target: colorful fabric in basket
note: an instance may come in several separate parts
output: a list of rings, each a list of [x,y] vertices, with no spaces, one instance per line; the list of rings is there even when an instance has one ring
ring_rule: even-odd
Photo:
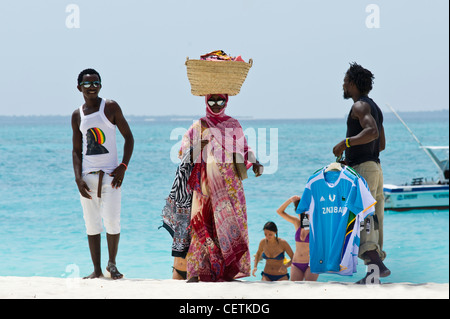
[[[200,57],[201,60],[216,61],[236,61],[245,62],[240,55],[236,57],[233,57],[228,55],[222,50],[215,50]]]

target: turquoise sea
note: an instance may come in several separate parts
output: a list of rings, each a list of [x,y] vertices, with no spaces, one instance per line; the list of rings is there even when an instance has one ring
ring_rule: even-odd
[[[72,149],[70,116],[32,116],[28,117],[0,117],[0,276],[36,276],[63,277],[84,276],[91,273],[92,268],[80,203],[72,168]],[[121,240],[117,260],[119,270],[129,278],[169,279],[172,271],[171,238],[166,230],[157,228],[161,225],[161,211],[171,187],[177,164],[171,160],[171,150],[176,149],[181,134],[197,117],[185,119],[174,117],[128,116],[128,120],[135,137],[135,149],[123,185]],[[346,124],[343,118],[319,120],[266,120],[240,119],[244,131],[254,137],[252,145],[268,173],[256,179],[252,173],[244,182],[248,211],[250,250],[254,254],[263,235],[262,227],[267,220],[275,220],[279,229],[279,236],[295,247],[293,226],[278,217],[275,211],[287,198],[295,194],[301,195],[308,178],[315,170],[335,160],[332,153],[333,146],[345,136]],[[387,254],[386,264],[393,274],[381,282],[449,283],[449,211],[427,211],[385,212],[385,250]],[[386,113],[385,128],[388,148],[381,155],[385,183],[405,183],[416,177],[435,178],[436,171],[432,163],[400,122],[390,113]],[[441,112],[399,113],[424,145],[449,145],[449,114],[447,110]],[[351,277],[342,277],[338,275],[321,275],[318,281],[356,281],[365,274],[365,266],[360,262],[358,273]],[[102,263],[105,268],[108,257],[105,237],[103,237]],[[260,276],[247,278],[247,280],[260,280]],[[294,213],[292,207],[288,207],[288,212]],[[121,146],[123,141],[119,135],[118,140]]]

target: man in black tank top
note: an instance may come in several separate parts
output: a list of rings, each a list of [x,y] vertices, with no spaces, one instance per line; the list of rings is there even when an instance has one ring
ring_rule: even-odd
[[[377,201],[375,209],[375,215],[365,219],[364,228],[360,233],[361,238],[359,256],[368,265],[368,273],[358,283],[378,282],[379,277],[386,277],[390,275],[390,270],[382,263],[387,254],[383,251],[383,228],[384,206],[383,183],[383,174],[380,163],[379,153],[385,149],[385,138],[383,124],[383,113],[377,105],[368,95],[372,88],[374,76],[370,71],[355,63],[352,63],[346,73],[343,86],[345,99],[353,99],[354,103],[351,108],[348,117],[346,138],[333,147],[334,156],[340,157],[345,150],[345,162],[355,170],[367,181],[371,194]]]

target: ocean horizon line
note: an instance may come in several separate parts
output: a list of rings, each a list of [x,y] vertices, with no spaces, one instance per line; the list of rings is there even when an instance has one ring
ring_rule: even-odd
[[[162,119],[176,121],[191,120],[195,120],[204,116],[205,115],[180,115],[170,114],[166,115],[136,114],[125,114],[125,117],[134,118],[142,118],[143,120],[156,119]],[[333,120],[346,118],[347,114],[343,116],[339,117],[266,117],[242,116],[232,116],[239,120]],[[4,114],[0,114],[0,118],[40,118],[66,118],[71,116],[71,114]],[[397,111],[397,113],[405,115],[418,115],[423,114],[434,115],[444,113],[449,117],[449,109],[442,109],[438,110],[430,110],[408,111]],[[394,113],[386,110],[382,112],[389,117],[394,116]]]

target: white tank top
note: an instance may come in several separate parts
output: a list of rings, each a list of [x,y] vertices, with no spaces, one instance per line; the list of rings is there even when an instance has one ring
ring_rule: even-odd
[[[82,175],[101,170],[107,173],[111,173],[118,165],[116,138],[116,126],[109,121],[104,112],[105,104],[106,99],[102,99],[99,111],[88,115],[84,115],[83,106],[80,107],[80,130],[83,136],[82,170]]]

